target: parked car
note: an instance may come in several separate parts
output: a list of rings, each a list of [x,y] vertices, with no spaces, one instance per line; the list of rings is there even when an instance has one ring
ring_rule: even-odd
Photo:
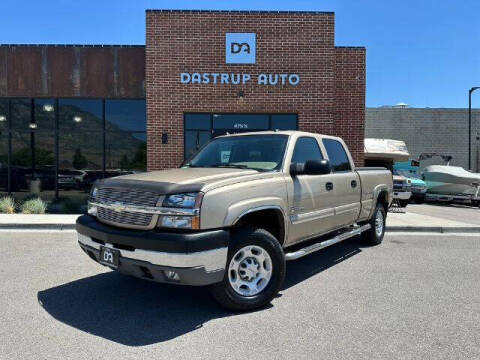
[[[395,163],[393,169],[393,174],[396,175],[405,177],[409,181],[411,185],[410,189],[412,194],[410,199],[419,204],[424,203],[427,190],[426,182],[422,180],[422,175],[420,174],[419,167],[412,166],[411,161],[405,162]]]
[[[219,303],[228,308],[245,310],[258,308],[271,301],[282,287],[286,270],[285,261],[294,260],[341,241],[361,234],[370,245],[381,244],[384,235],[387,212],[393,196],[392,173],[384,168],[356,168],[348,150],[341,138],[296,131],[268,131],[221,136],[211,141],[180,168],[168,170],[123,176],[97,181],[91,191],[87,214],[79,217],[76,225],[80,247],[95,261],[123,273],[150,280],[175,284],[210,285],[212,294]]]
[[[400,207],[406,207],[409,203],[412,195],[411,188],[411,181],[405,177],[393,174],[393,199],[397,201]]]

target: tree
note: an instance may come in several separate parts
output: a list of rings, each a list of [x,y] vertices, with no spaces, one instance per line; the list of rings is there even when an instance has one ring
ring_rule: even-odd
[[[128,170],[130,166],[130,162],[127,156],[125,154],[121,156],[120,163],[120,169],[123,170]]]
[[[84,169],[88,164],[88,162],[85,156],[83,156],[80,149],[78,147],[75,152],[72,163],[73,167],[78,170]]]
[[[141,143],[143,144],[139,145],[133,158],[131,164],[131,168],[137,170],[141,170],[145,171],[146,169],[147,157],[147,148],[146,143]]]

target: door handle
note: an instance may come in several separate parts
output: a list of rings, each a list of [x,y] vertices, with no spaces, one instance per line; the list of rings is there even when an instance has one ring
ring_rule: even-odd
[[[333,190],[333,183],[331,182],[327,182],[326,185],[326,190],[329,191]]]
[[[351,186],[352,188],[356,188],[357,186],[357,181],[356,180],[352,180],[351,182]]]

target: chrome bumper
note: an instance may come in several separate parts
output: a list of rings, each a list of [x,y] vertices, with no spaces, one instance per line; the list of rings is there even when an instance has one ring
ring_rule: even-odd
[[[222,271],[225,269],[226,265],[228,250],[228,246],[216,249],[185,254],[183,253],[171,253],[137,249],[132,251],[121,249],[117,249],[120,253],[120,257],[128,259],[142,261],[155,265],[176,268],[196,268],[200,267],[204,268],[207,273]],[[79,233],[78,238],[79,243],[99,251],[101,246],[114,248],[112,244],[101,245],[90,238]]]
[[[394,191],[393,196],[394,199],[406,200],[410,199],[410,198],[412,194],[411,192],[398,192]]]

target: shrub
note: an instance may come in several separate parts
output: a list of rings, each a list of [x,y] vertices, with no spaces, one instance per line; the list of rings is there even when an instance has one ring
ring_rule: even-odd
[[[6,196],[1,198],[0,199],[0,213],[11,214],[15,213],[16,205],[15,201],[12,197]]]
[[[87,201],[84,197],[77,199],[70,199],[62,200],[60,203],[61,208],[61,212],[67,214],[76,214],[81,213],[86,211]]]
[[[46,202],[39,198],[36,198],[25,201],[22,205],[21,208],[21,212],[24,214],[44,214],[46,210],[47,206]]]

